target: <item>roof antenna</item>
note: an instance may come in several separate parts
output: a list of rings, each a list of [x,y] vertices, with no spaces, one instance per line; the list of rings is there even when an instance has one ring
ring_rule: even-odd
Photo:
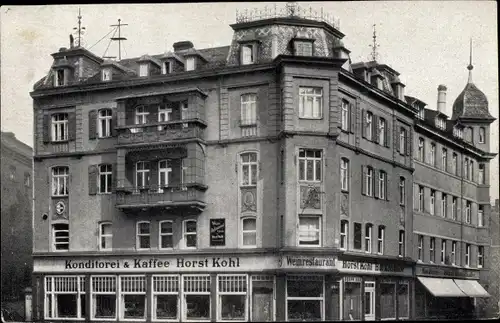
[[[376,61],[378,57],[379,53],[378,55],[377,49],[379,46],[376,42],[376,28],[375,30],[376,24],[374,24],[373,27],[373,37],[372,35],[373,40],[373,44],[372,45],[368,45],[372,48],[371,59],[374,61]]]
[[[111,25],[111,27],[117,27],[118,33],[118,37],[112,37],[111,40],[114,41],[118,41],[119,51],[118,55],[118,59],[121,60],[121,41],[127,40],[127,38],[123,37],[121,37],[121,27],[124,26],[128,26],[128,24],[121,24],[121,19],[118,19],[118,24],[116,25]]]
[[[472,37],[470,40],[470,61],[468,66],[467,67],[468,71],[469,69],[468,83],[472,83],[472,71],[473,67],[472,62]]]
[[[75,27],[73,28],[75,36],[76,36],[76,41],[75,46],[78,47],[83,47],[84,43],[83,38],[84,33],[85,35],[86,27],[81,26],[82,15],[81,14],[81,10],[79,7],[78,17],[77,15],[78,21],[78,27]]]

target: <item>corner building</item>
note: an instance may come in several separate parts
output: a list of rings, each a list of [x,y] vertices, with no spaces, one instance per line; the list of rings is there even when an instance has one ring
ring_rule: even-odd
[[[342,41],[344,35],[326,17],[306,18],[298,7],[288,6],[285,10],[258,17],[238,15],[231,46],[198,49],[189,41],[176,42],[169,53],[107,62],[81,47],[60,48],[48,75],[35,84],[33,96],[35,113],[34,314],[38,320],[178,322],[407,319],[414,317],[413,211],[412,207],[414,123],[418,109],[407,102],[397,71],[376,61],[352,64]]]

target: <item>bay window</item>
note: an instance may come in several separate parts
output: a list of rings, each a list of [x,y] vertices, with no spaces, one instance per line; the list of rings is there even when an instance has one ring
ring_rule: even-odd
[[[223,321],[231,321],[235,320],[248,321],[248,309],[247,288],[248,282],[247,275],[229,274],[219,275],[217,277],[218,307],[218,320]]]
[[[321,246],[321,216],[317,215],[299,215],[298,246]]]
[[[64,318],[79,319],[84,319],[86,314],[85,280],[85,276],[45,276],[45,319],[60,319]]]
[[[211,292],[210,276],[198,274],[199,275],[183,275],[183,297],[184,301],[182,321],[210,321],[211,315],[210,316],[211,311],[210,290]]]
[[[324,276],[318,275],[288,275],[286,285],[286,299],[287,301],[286,306],[287,310],[286,317],[286,321],[297,321],[324,320]]]
[[[478,169],[478,183],[481,184],[485,184],[485,164],[479,164]]]
[[[180,311],[179,297],[180,287],[180,279],[179,275],[152,275],[153,283],[153,320],[160,320],[179,321]]]
[[[323,89],[318,87],[304,87],[300,86],[299,89],[299,118],[308,119],[321,119],[323,110]]]

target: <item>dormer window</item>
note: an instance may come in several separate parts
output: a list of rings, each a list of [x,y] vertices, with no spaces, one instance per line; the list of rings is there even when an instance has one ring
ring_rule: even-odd
[[[57,69],[55,72],[55,80],[54,85],[57,86],[61,86],[65,85],[64,70],[65,69]]]
[[[423,120],[424,118],[424,109],[423,107],[419,107],[418,110],[417,118],[418,116],[418,118]]]
[[[192,56],[191,57],[187,57],[186,60],[185,70],[188,71],[190,71],[195,70],[196,66],[196,58]]]
[[[171,64],[172,66],[171,62],[167,61],[165,61],[164,63],[163,61],[162,68],[162,74],[170,74],[171,72]]]
[[[445,119],[440,117],[439,116],[436,120],[436,126],[440,129],[445,130]]]
[[[255,49],[254,50],[255,45],[253,44],[245,44],[241,46],[241,64],[244,65],[251,64],[255,63],[255,57],[254,53]]]
[[[302,40],[294,40],[294,55],[297,56],[313,56],[313,40],[306,40],[300,39]]]
[[[462,139],[463,137],[463,129],[458,127],[455,127],[453,131],[454,136],[459,138]]]
[[[112,79],[112,75],[111,70],[110,68],[106,68],[102,70],[102,81],[110,81]]]
[[[148,76],[149,72],[149,64],[140,64],[139,67],[139,75],[140,77],[144,77]]]

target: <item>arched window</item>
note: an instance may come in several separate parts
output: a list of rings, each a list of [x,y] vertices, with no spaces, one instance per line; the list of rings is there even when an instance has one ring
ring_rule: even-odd
[[[257,229],[256,218],[252,217],[241,218],[241,243],[243,247],[256,247],[257,241]]]

